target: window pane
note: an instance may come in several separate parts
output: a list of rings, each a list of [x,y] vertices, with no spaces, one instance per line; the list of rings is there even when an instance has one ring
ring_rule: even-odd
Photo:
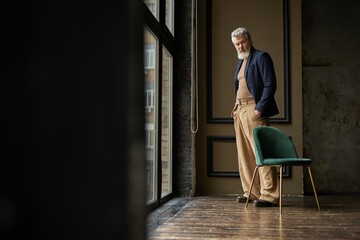
[[[161,111],[162,115],[161,120],[161,153],[162,175],[162,188],[161,195],[162,197],[172,192],[172,155],[171,151],[172,147],[172,102],[172,57],[170,53],[163,47],[162,80],[162,86],[161,99],[162,107]]]
[[[157,66],[156,68],[157,59],[156,55],[158,46],[157,40],[149,30],[145,28],[144,35],[144,49],[145,93],[145,131],[146,157],[147,179],[147,202],[150,203],[156,201],[157,183],[157,166],[156,139],[157,139],[155,134],[157,126],[156,115],[157,107],[156,101],[157,75]]]
[[[144,2],[146,5],[156,18],[157,19],[159,20],[159,0],[144,0]]]
[[[166,0],[166,12],[165,19],[166,25],[169,29],[172,34],[174,34],[174,0]]]

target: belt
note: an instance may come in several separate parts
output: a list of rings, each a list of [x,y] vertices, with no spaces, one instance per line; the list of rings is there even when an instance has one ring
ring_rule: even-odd
[[[251,98],[246,98],[248,99],[236,99],[236,104],[242,106],[240,105],[245,105],[254,104],[255,102],[255,100]]]

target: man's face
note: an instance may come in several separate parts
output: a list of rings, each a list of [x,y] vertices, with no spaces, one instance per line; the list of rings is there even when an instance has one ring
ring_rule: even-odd
[[[246,59],[249,55],[251,47],[252,41],[248,39],[246,39],[244,35],[241,35],[236,38],[232,38],[232,41],[234,45],[238,55],[239,60],[240,59]]]

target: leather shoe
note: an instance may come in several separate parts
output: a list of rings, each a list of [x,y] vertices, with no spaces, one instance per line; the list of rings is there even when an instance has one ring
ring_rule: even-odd
[[[256,207],[272,207],[277,206],[276,204],[263,200],[259,199],[257,200],[255,200],[253,204]]]
[[[247,199],[247,197],[242,196],[238,196],[236,200],[238,203],[246,203]],[[251,202],[251,199],[249,199],[249,202]]]

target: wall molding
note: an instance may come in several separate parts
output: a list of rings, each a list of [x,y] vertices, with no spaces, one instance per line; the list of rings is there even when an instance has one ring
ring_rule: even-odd
[[[212,89],[213,91],[212,82],[212,4],[213,0],[209,0],[211,1],[207,1],[206,8],[206,51],[208,54],[206,60],[206,111],[207,123],[224,124],[228,124],[233,123],[233,119],[230,117],[217,117],[213,115],[213,103]],[[284,69],[283,73],[284,77],[284,93],[283,97],[284,105],[284,115],[281,117],[271,117],[269,122],[276,123],[290,123],[290,81],[290,70],[289,50],[290,52],[289,43],[289,0],[283,0],[282,6],[283,18],[283,53]]]

